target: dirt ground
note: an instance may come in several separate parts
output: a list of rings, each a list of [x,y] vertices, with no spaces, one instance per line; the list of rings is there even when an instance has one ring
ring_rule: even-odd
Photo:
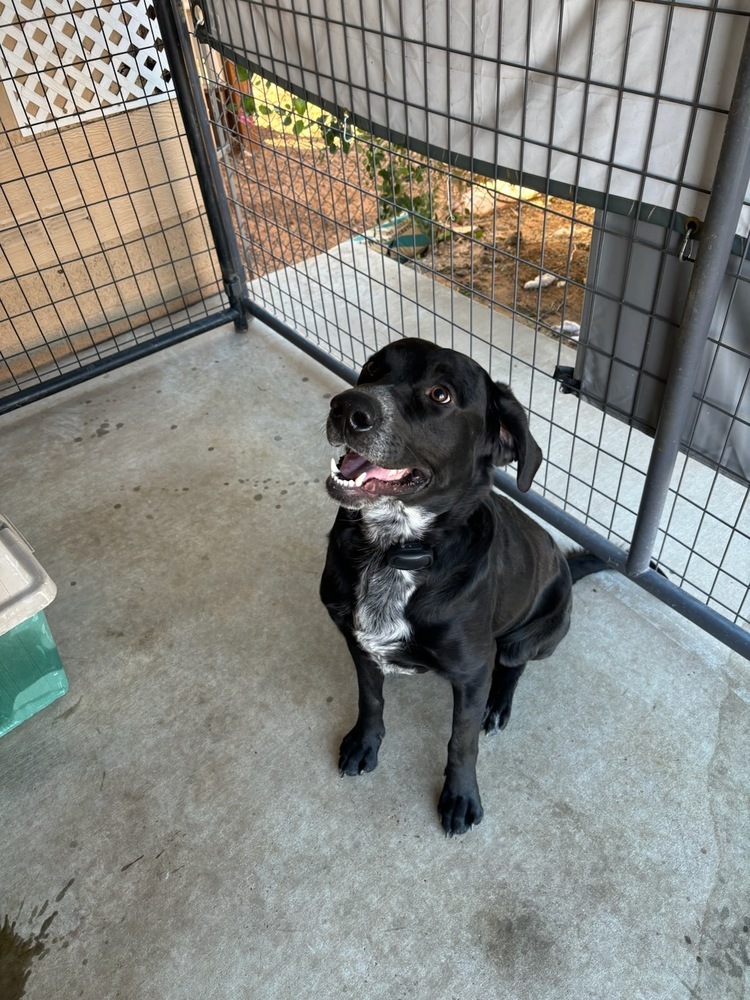
[[[409,258],[440,280],[496,309],[529,318],[531,323],[553,328],[564,321],[580,323],[594,210],[558,199],[499,185],[493,188],[486,180],[446,171],[445,165],[430,161],[418,190],[429,189],[433,197],[433,223],[430,240],[414,229],[408,217],[396,228],[382,227],[381,250],[402,260]],[[378,198],[358,141],[348,154],[328,151],[322,144],[255,127],[248,140],[225,163],[228,185],[243,237],[249,269],[254,277],[308,258],[355,235],[375,230],[379,223]],[[525,284],[545,274],[543,287],[524,289]]]

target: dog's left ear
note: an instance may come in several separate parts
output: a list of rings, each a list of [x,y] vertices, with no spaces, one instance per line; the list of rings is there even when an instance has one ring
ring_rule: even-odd
[[[513,461],[517,461],[517,484],[520,491],[526,492],[530,489],[534,476],[542,461],[542,452],[530,431],[527,418],[523,408],[506,384],[497,382],[492,385],[489,410],[491,418],[489,422],[492,439],[492,460],[494,465],[503,466]]]

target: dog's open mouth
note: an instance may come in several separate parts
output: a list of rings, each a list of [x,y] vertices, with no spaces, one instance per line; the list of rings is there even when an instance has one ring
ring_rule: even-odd
[[[403,468],[389,469],[376,465],[355,451],[348,450],[338,464],[332,459],[329,483],[339,495],[356,495],[361,497],[374,499],[383,496],[397,496],[412,492],[426,484],[429,476],[418,468]]]

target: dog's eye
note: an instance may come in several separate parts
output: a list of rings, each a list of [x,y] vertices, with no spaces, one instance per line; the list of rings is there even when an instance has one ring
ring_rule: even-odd
[[[446,404],[451,402],[451,395],[447,388],[443,386],[434,386],[429,392],[430,398],[436,402],[442,404]]]
[[[368,376],[373,377],[377,377],[377,367],[374,362],[371,360],[364,365],[364,371]]]

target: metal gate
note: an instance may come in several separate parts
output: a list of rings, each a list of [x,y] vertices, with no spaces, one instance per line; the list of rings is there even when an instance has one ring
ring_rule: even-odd
[[[748,260],[750,149],[750,52],[747,13],[713,0],[666,4],[561,0],[551,5],[419,0],[412,4],[334,0],[217,0],[188,6],[188,27],[178,0],[153,7],[203,197],[232,318],[258,317],[349,381],[371,350],[400,335],[420,336],[465,351],[515,389],[547,458],[533,494],[519,496],[510,477],[498,473],[500,487],[736,650],[750,657],[750,516],[748,470],[750,427],[750,272]]]
[[[193,122],[186,129],[177,100],[177,87],[185,89],[183,66],[167,62],[154,8],[142,0],[102,3],[61,0],[1,1],[0,6],[0,413],[233,318],[243,323],[237,277],[228,246],[218,256],[213,246],[224,231],[217,221],[224,208],[207,187],[202,198],[195,173],[201,157]]]

